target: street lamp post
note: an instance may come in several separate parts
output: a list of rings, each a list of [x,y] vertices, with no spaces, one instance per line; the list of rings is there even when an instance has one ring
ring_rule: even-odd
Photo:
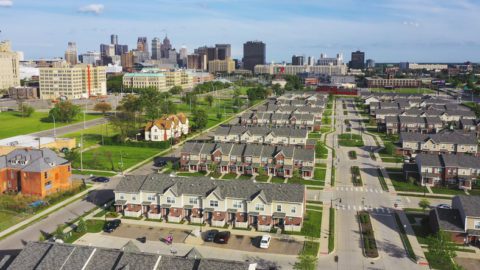
[[[54,114],[52,114],[53,122],[53,135],[55,139],[56,137],[56,127],[55,118]]]

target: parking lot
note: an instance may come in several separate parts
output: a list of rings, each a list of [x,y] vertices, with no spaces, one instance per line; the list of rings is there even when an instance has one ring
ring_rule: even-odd
[[[203,246],[237,250],[241,251],[252,252],[269,253],[289,255],[294,255],[299,253],[303,246],[303,242],[297,241],[286,235],[281,238],[272,238],[270,245],[268,249],[263,249],[259,248],[259,243],[262,236],[252,236],[236,234],[232,234],[227,244],[221,244],[210,242],[204,242]],[[168,228],[164,228],[157,226],[149,226],[128,224],[122,223],[113,233],[103,233],[101,234],[118,237],[141,240],[141,238],[145,237],[147,241],[152,241],[165,242],[165,239],[171,234],[173,238],[173,243],[183,243],[190,233],[190,230],[185,230]],[[202,238],[204,237],[207,229],[205,229],[202,234]]]

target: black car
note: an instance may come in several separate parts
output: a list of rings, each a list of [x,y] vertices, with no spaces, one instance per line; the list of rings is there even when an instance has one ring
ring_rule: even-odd
[[[92,180],[93,182],[106,183],[110,181],[110,179],[106,177],[97,177]]]
[[[215,238],[215,236],[220,232],[217,230],[209,230],[208,232],[207,230],[205,237],[205,241],[209,242],[213,242]]]
[[[227,244],[231,233],[229,231],[225,231],[217,233],[214,239],[214,242],[221,244]]]
[[[114,231],[114,230],[120,226],[121,222],[121,220],[120,219],[116,219],[107,222],[104,227],[104,231],[110,233]]]
[[[161,161],[157,161],[155,164],[156,167],[160,167],[160,168],[165,166],[167,163],[166,161],[162,160]]]

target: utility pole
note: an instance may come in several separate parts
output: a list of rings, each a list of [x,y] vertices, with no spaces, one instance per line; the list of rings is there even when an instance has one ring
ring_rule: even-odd
[[[88,102],[88,99],[85,103],[85,107],[83,117],[84,115],[83,120],[83,128],[86,129],[86,114]]]
[[[81,146],[80,155],[80,170],[83,171],[83,129],[81,132],[81,137],[80,148]]]
[[[52,113],[53,123],[53,135],[55,139],[56,137],[56,127],[55,118],[53,114]]]

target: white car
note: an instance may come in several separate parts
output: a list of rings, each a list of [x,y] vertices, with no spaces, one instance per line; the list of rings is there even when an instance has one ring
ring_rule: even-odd
[[[260,248],[264,248],[265,249],[269,248],[270,243],[271,239],[271,236],[269,235],[263,235],[260,242]]]
[[[436,208],[447,209],[451,209],[451,207],[447,204],[440,204],[436,206],[438,207]]]

